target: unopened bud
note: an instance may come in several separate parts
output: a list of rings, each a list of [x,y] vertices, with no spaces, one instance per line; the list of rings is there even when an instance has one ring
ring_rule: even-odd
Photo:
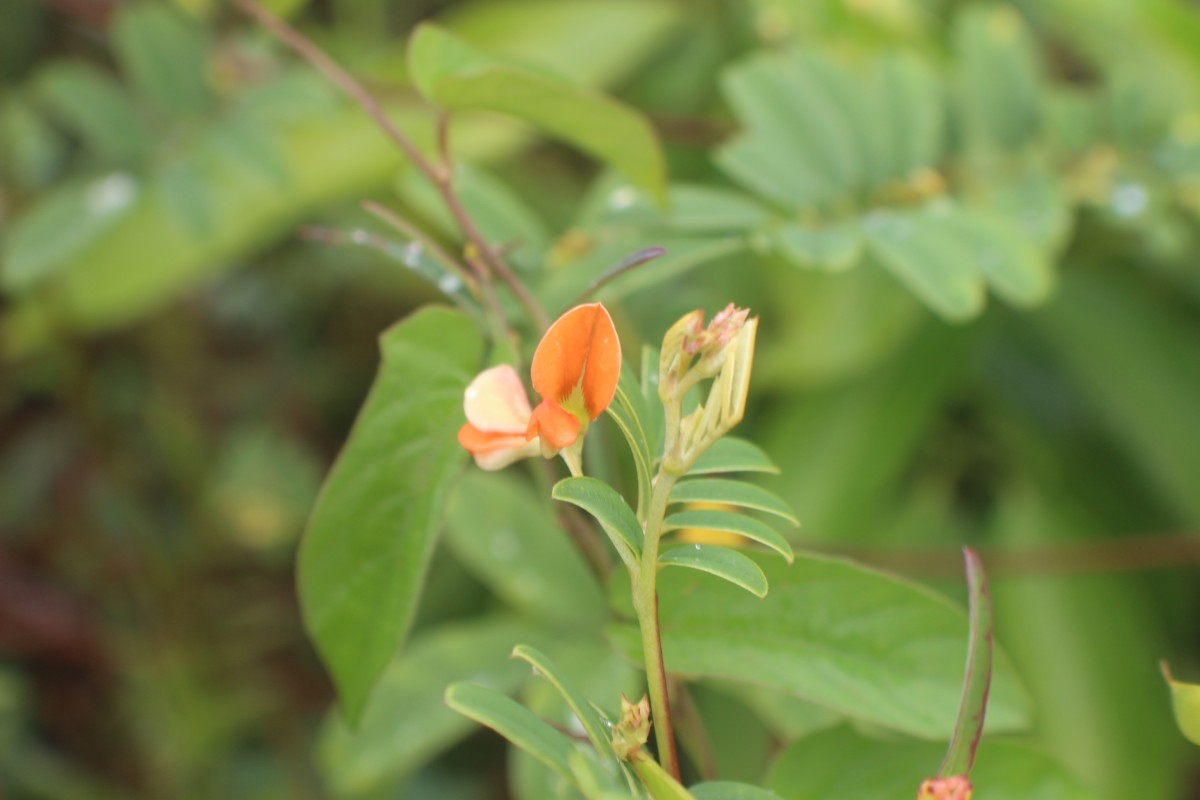
[[[748,309],[739,309],[731,303],[704,326],[702,312],[692,312],[677,321],[667,333],[660,356],[660,374],[659,395],[666,413],[666,432],[663,466],[670,473],[683,474],[700,454],[741,420],[744,414],[752,364],[758,319],[749,319]],[[689,390],[699,382],[708,379],[712,381],[706,400],[685,418],[682,414],[682,403]]]
[[[650,718],[650,704],[646,696],[636,703],[630,702],[622,693],[620,718],[613,729],[613,747],[617,755],[623,760],[632,760],[637,758],[648,739],[651,725]]]
[[[749,314],[749,309],[737,309],[731,302],[726,308],[716,314],[707,327],[693,336],[685,344],[685,348],[690,354],[705,353],[718,353],[738,334]]]
[[[671,379],[681,377],[690,367],[694,351],[689,352],[689,343],[695,340],[703,330],[704,317],[702,311],[698,309],[686,314],[673,324],[664,337],[660,354],[660,387],[666,384],[675,384]]]
[[[954,777],[928,779],[922,783],[917,796],[917,800],[972,800],[973,786],[965,776],[952,776]]]

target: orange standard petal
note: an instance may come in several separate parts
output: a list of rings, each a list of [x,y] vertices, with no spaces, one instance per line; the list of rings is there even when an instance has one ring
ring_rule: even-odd
[[[616,389],[621,367],[621,352],[619,340],[611,317],[602,304],[594,303],[577,306],[563,314],[547,331],[534,354],[531,371],[533,387],[544,400],[560,405],[567,402],[577,390],[581,392],[584,410],[589,420],[597,418],[611,402]],[[539,417],[535,410],[534,419]]]

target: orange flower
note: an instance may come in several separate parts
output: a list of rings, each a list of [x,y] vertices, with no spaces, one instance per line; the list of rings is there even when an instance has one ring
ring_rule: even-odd
[[[498,470],[522,458],[538,455],[539,443],[528,439],[526,432],[530,424],[531,410],[524,387],[515,370],[510,365],[501,365],[481,372],[467,388],[464,397],[464,411],[468,421],[458,432],[458,442],[473,455],[478,465],[485,470]]]
[[[564,314],[549,328],[534,354],[532,365],[532,385],[543,400],[533,409],[526,433],[527,438],[541,437],[543,453],[550,455],[575,443],[582,428],[598,417],[611,402],[615,392],[621,368],[620,344],[610,315],[600,303],[578,305]]]

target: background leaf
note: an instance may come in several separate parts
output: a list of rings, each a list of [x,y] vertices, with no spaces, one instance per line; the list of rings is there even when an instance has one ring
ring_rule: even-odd
[[[940,746],[935,744],[869,739],[846,726],[802,740],[781,754],[773,767],[768,783],[779,794],[792,800],[826,800],[833,797],[898,798],[914,795],[919,785],[940,757]],[[1096,797],[1050,759],[1031,750],[1006,742],[985,740],[972,779],[978,800],[1085,800]]]
[[[100,160],[106,162],[128,162],[143,154],[150,145],[150,140],[131,98],[112,77],[85,63],[63,62],[41,73],[38,84],[39,95],[49,104],[53,114],[79,135]]]
[[[747,595],[739,589],[680,571],[664,571],[659,578],[660,616],[666,668],[683,676],[720,678],[756,684],[805,698],[853,718],[928,739],[948,739],[953,729],[961,686],[963,653],[968,634],[966,616],[947,600],[916,585],[839,560],[801,554],[790,567],[770,557],[756,558],[772,589],[763,600]],[[989,731],[1011,731],[1029,725],[1029,703],[1006,658],[997,662],[989,710]],[[636,627],[615,630],[616,642],[628,652],[637,638]]]
[[[559,527],[546,503],[538,501],[528,488],[508,474],[471,471],[462,477],[452,494],[446,513],[446,542],[462,562],[501,599],[525,615],[566,626],[599,624],[605,617],[604,596],[592,573],[564,532]]]
[[[654,130],[636,110],[561,78],[504,63],[481,54],[451,34],[428,23],[415,30],[409,49],[409,61],[416,85],[429,100],[446,109],[489,111],[513,116],[571,144],[614,167],[653,196],[665,202],[665,169],[662,155]]]
[[[169,5],[142,3],[124,6],[116,18],[113,33],[117,56],[124,71],[141,93],[164,112],[198,112],[205,108],[213,98],[207,79],[209,45],[205,31]]]
[[[1200,744],[1200,687],[1195,684],[1181,682],[1174,679],[1167,665],[1164,661],[1161,665],[1164,678],[1170,689],[1175,717],[1180,730],[1187,739],[1195,744]]]
[[[327,719],[318,746],[318,760],[324,780],[338,797],[368,795],[393,785],[435,755],[466,736],[473,728],[472,722],[447,708],[442,698],[449,682],[469,679],[482,682],[502,692],[514,691],[527,679],[528,669],[507,658],[514,642],[538,640],[544,635],[525,622],[508,617],[490,617],[443,626],[421,635],[386,667],[368,708],[357,726],[352,728],[335,712]]]

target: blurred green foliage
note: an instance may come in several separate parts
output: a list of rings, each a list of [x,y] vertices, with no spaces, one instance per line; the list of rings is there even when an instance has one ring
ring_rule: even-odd
[[[276,0],[270,4],[365,81],[422,148],[433,145],[433,114],[409,81],[403,44],[418,22],[431,19],[493,58],[607,92],[651,121],[665,153],[667,205],[655,204],[656,167],[558,131],[602,164],[513,121],[464,111],[451,132],[463,203],[554,313],[630,252],[660,244],[669,254],[609,282],[598,295],[615,310],[629,359],[684,311],[735,301],[762,316],[752,409],[742,429],[782,467],[762,483],[787,499],[805,523],[792,544],[841,552],[908,573],[960,597],[957,546],[979,547],[992,575],[999,639],[1031,693],[1036,724],[1020,745],[986,739],[977,779],[1006,774],[1009,797],[1193,798],[1196,756],[1174,727],[1156,661],[1166,656],[1185,682],[1200,672],[1194,542],[1200,519],[1200,12],[1176,0],[1047,0],[1001,3],[942,0],[464,0]],[[300,626],[292,569],[298,536],[378,366],[377,335],[421,304],[457,293],[438,263],[421,260],[356,203],[366,197],[398,210],[452,250],[461,245],[452,223],[373,124],[320,78],[219,0],[0,2],[0,795],[7,797],[381,797],[469,799],[557,797],[553,775],[441,706],[446,682],[485,675],[549,719],[570,720],[558,697],[503,658],[517,639],[544,647],[594,699],[637,690],[638,676],[602,637],[592,584],[570,580],[583,622],[539,599],[580,565],[537,524],[520,524],[517,540],[484,536],[475,509],[454,494],[405,652],[391,661],[357,732],[329,710],[333,691]],[[683,742],[697,774],[712,747],[721,779],[763,782],[789,798],[898,792],[932,769],[941,745],[893,740],[818,706],[708,679],[687,688],[710,736]],[[473,478],[510,520],[533,519],[548,491]],[[551,574],[545,587],[493,566],[513,547],[537,547]],[[597,448],[589,472],[630,487],[631,466]],[[855,783],[821,784],[823,768],[842,781],[864,763],[882,770]]]

